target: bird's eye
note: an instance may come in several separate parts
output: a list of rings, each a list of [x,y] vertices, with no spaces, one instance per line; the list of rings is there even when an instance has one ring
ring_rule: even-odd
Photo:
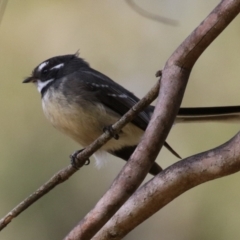
[[[46,76],[48,72],[47,68],[46,70],[45,68],[42,72],[43,76]]]

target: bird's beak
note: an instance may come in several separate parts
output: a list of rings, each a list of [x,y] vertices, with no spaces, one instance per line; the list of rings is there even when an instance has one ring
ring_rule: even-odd
[[[31,76],[31,77],[26,78],[22,83],[25,83],[36,82],[36,79],[35,78]]]

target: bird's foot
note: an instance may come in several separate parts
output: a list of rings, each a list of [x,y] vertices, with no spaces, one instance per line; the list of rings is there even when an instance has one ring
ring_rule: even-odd
[[[112,125],[108,125],[110,126],[107,126],[103,128],[103,132],[109,132],[109,133],[114,139],[118,140],[119,139],[119,135],[115,133],[114,132],[113,127],[112,129]]]
[[[89,158],[87,159],[81,160],[77,158],[79,157],[77,157],[79,153],[83,151],[85,149],[80,149],[82,150],[78,150],[74,152],[74,153],[69,156],[70,158],[70,160],[72,167],[78,170],[80,168],[84,165],[88,165],[90,164],[90,160]]]

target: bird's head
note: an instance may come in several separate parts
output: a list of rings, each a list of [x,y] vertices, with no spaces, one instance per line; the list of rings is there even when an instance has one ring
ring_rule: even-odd
[[[36,67],[34,69],[32,72],[31,76],[27,78],[22,82],[25,83],[29,83],[31,82],[35,84],[39,92],[43,95],[43,94],[48,88],[51,85],[56,81],[74,72],[80,70],[78,69],[89,67],[88,63],[86,62],[82,59],[78,57],[78,52],[77,54],[67,55],[57,56],[46,60],[41,63]]]

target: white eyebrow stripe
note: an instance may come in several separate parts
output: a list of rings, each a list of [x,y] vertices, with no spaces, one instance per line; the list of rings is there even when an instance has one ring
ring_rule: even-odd
[[[62,64],[59,64],[51,68],[50,70],[55,69],[59,69],[64,66],[64,63],[60,63]]]
[[[49,62],[44,62],[40,64],[38,68],[39,73],[44,67],[48,65]]]
[[[35,83],[37,86],[38,91],[41,93],[42,89],[48,84],[54,80],[54,78],[48,80],[43,82],[39,80],[38,79]]]

